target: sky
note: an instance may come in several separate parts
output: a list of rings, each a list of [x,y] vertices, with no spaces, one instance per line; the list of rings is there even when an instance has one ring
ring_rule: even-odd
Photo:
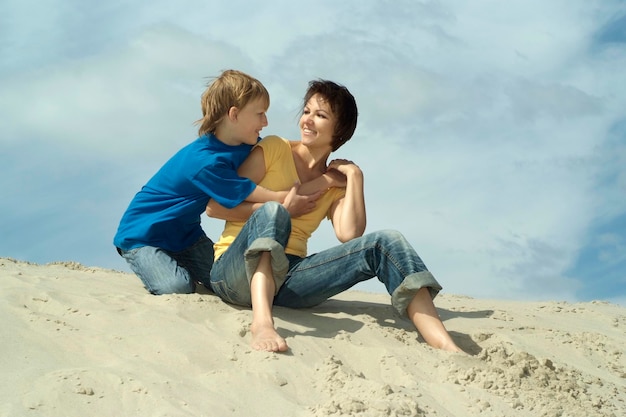
[[[626,2],[622,0],[472,0],[317,1],[313,3],[273,0],[263,2],[190,0],[162,1],[2,0],[0,7],[0,204],[0,256],[38,263],[74,261],[90,266],[130,271],[111,243],[119,221],[131,198],[171,155],[196,138],[201,96],[208,79],[229,68],[242,70],[261,80],[270,93],[269,124],[262,132],[299,140],[297,121],[307,82],[321,77],[347,86],[359,104],[359,123],[353,139],[330,157],[351,159],[364,170],[368,223],[367,230],[397,229],[407,237],[448,294],[515,300],[608,301],[626,305]],[[328,221],[313,236],[308,249],[313,252],[338,244]],[[224,224],[203,214],[202,224],[208,235],[216,241]],[[356,288],[383,293],[384,286],[374,279]]]

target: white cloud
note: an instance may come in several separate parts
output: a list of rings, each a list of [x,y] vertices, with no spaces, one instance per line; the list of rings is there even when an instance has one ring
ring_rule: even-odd
[[[159,148],[179,147],[193,139],[194,131],[193,122],[200,117],[200,97],[207,76],[217,75],[225,67],[250,67],[249,61],[228,45],[201,39],[190,33],[169,25],[160,25],[144,31],[121,48],[81,60],[69,60],[2,80],[3,97],[0,103],[0,110],[6,117],[0,124],[4,133],[0,141],[18,141],[25,136],[56,142],[61,146],[75,146],[118,155],[160,152]]]
[[[29,15],[20,2],[11,2],[14,18],[9,26],[0,25],[3,53],[10,50],[13,60],[0,68],[0,132],[0,144],[16,149],[25,137],[35,144],[44,141],[86,155],[96,151],[99,161],[111,159],[119,189],[106,181],[106,173],[93,174],[121,216],[120,194],[126,198],[173,152],[194,138],[204,78],[230,67],[241,68],[263,81],[273,95],[266,132],[297,139],[296,118],[307,81],[324,77],[347,85],[359,101],[360,119],[355,137],[334,156],[354,159],[365,170],[370,229],[397,228],[409,238],[448,291],[484,296],[574,299],[580,285],[568,272],[582,248],[590,242],[589,233],[602,215],[618,216],[626,210],[626,199],[615,191],[624,189],[623,132],[617,128],[626,108],[625,79],[626,50],[622,44],[594,47],[594,34],[621,8],[617,2],[590,3],[582,1],[480,2],[437,1],[321,2],[306,6],[288,1],[275,1],[254,6],[237,0],[222,8],[199,0],[172,2],[112,2],[92,8],[57,0],[49,12]],[[324,225],[310,244],[313,251],[335,244],[329,225]],[[117,227],[111,215],[99,223],[103,229]],[[97,208],[82,200],[84,210],[103,217]],[[71,175],[57,168],[60,181],[70,181]],[[214,236],[220,230],[213,222],[206,226]]]

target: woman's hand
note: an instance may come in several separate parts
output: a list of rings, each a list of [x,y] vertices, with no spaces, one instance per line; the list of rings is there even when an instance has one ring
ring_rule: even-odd
[[[331,216],[336,236],[342,242],[346,242],[363,234],[366,226],[366,216],[364,196],[363,172],[354,162],[344,159],[337,159],[330,162],[328,166],[328,171],[334,170],[342,174],[346,179],[346,195],[331,206]]]
[[[333,170],[335,170],[347,177],[354,175],[358,175],[362,176],[362,171],[353,161],[344,159],[335,159],[329,163],[327,172]]]

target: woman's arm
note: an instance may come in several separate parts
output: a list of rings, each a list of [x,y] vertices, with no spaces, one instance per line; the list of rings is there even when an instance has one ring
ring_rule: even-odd
[[[344,242],[363,235],[366,227],[366,215],[364,195],[364,181],[363,174],[360,168],[351,161],[340,159],[342,160],[333,160],[329,165],[329,170],[334,169],[345,175],[347,183],[345,196],[334,204],[331,208],[331,217],[335,233],[339,241]]]

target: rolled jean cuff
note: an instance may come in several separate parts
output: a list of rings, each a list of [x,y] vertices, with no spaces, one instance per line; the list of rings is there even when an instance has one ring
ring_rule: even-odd
[[[289,263],[284,251],[284,247],[274,240],[270,238],[256,238],[244,253],[244,259],[248,283],[250,284],[253,275],[256,271],[260,258],[262,252],[271,252],[271,263],[275,287],[275,296],[278,291],[284,282],[288,271]]]
[[[424,287],[428,287],[431,297],[433,300],[442,288],[441,286],[429,271],[421,271],[407,276],[397,288],[393,292],[391,296],[391,304],[399,315],[406,318],[408,317],[407,308],[417,292]]]

